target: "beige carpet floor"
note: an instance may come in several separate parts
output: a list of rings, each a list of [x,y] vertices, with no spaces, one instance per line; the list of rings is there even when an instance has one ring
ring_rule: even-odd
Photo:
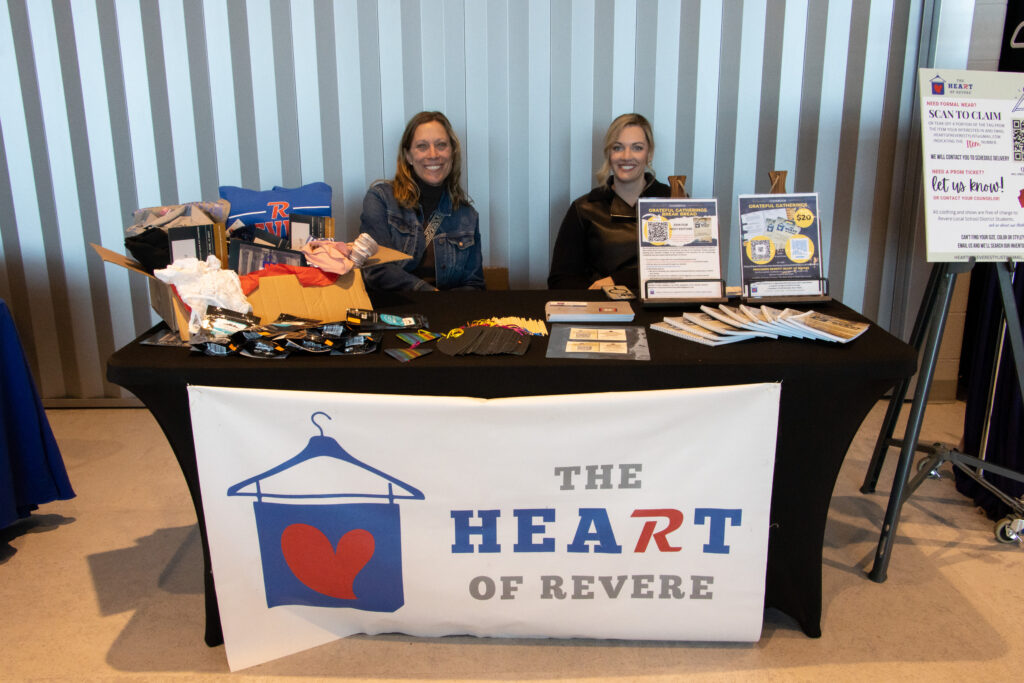
[[[1024,681],[1024,549],[995,542],[992,523],[954,490],[951,479],[926,482],[906,505],[886,583],[876,584],[867,578],[898,452],[891,450],[877,494],[863,495],[858,490],[887,404],[876,405],[851,447],[834,493],[825,540],[822,638],[808,639],[787,616],[769,610],[760,643],[738,645],[647,642],[476,639],[467,637],[427,639],[398,636],[352,637],[230,675],[222,647],[208,648],[203,644],[203,607],[199,535],[184,483],[168,445],[147,410],[50,410],[49,415],[78,497],[46,505],[29,518],[0,532],[0,680],[210,680],[338,680],[713,681],[890,681]],[[927,411],[923,439],[956,444],[961,434],[963,405],[933,403]]]

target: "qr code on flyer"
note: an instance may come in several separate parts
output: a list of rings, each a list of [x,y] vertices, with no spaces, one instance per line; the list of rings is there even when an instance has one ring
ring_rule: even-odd
[[[659,243],[668,241],[670,234],[670,222],[663,220],[649,220],[647,223],[648,241],[654,243]]]
[[[1024,119],[1012,119],[1012,126],[1013,150],[1013,160],[1019,162],[1024,160]]]

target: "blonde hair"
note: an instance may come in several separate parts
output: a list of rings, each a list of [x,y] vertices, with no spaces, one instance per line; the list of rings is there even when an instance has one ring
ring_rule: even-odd
[[[442,125],[451,142],[452,148],[452,167],[445,183],[451,197],[453,210],[458,209],[461,204],[469,204],[470,200],[460,187],[461,163],[461,144],[446,116],[439,111],[423,111],[412,117],[408,123],[402,136],[398,150],[395,176],[392,182],[393,192],[398,204],[407,209],[412,209],[418,204],[420,196],[419,188],[413,176],[413,171],[404,154],[410,150],[416,129],[423,124],[436,121]]]
[[[648,147],[648,159],[647,168],[650,169],[650,162],[654,152],[654,142],[651,124],[645,117],[637,113],[628,113],[619,116],[611,123],[605,135],[603,151],[604,155],[603,163],[596,173],[597,179],[603,183],[612,172],[610,157],[611,149],[617,141],[623,129],[629,126],[639,126],[643,131]]]

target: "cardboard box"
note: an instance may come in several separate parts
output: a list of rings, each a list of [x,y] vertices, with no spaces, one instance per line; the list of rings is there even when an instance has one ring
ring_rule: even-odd
[[[343,319],[348,308],[372,309],[371,301],[366,291],[360,270],[355,269],[347,274],[339,277],[334,284],[322,287],[303,287],[295,276],[289,275],[261,278],[259,287],[247,297],[255,313],[263,322],[271,322],[283,313],[327,321]],[[148,279],[151,303],[154,310],[182,340],[188,341],[189,310],[174,292],[173,288],[148,273],[134,260],[96,244],[91,244],[102,260],[141,274]],[[376,255],[367,261],[366,266],[370,266],[409,259],[409,255],[381,246]]]

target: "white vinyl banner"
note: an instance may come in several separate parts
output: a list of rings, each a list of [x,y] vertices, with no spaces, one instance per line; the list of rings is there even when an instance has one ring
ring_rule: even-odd
[[[350,635],[398,632],[420,636],[454,635],[755,642],[761,634],[770,502],[780,390],[778,383],[715,388],[512,398],[498,400],[189,387],[190,408],[211,557],[229,667],[241,669]]]

